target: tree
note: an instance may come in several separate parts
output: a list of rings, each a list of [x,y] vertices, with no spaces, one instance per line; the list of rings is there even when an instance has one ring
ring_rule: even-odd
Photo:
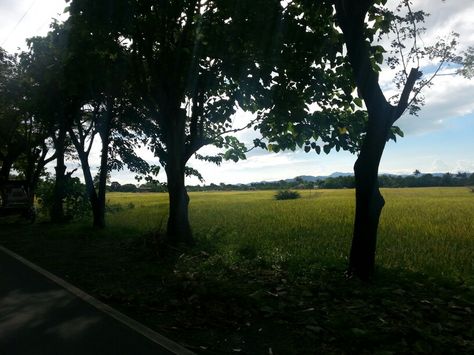
[[[353,238],[349,263],[349,274],[364,279],[370,278],[374,272],[377,232],[380,215],[385,202],[379,190],[378,177],[378,169],[385,145],[390,136],[393,125],[407,109],[416,114],[422,101],[419,94],[423,87],[431,85],[432,80],[445,62],[452,61],[456,58],[452,50],[456,43],[455,38],[448,42],[440,41],[434,46],[420,49],[418,42],[420,31],[417,24],[423,21],[426,14],[422,11],[412,12],[410,0],[403,0],[395,13],[388,12],[381,7],[386,1],[367,0],[363,1],[336,0],[335,4],[337,24],[342,30],[347,50],[347,58],[351,65],[353,78],[358,90],[358,95],[364,100],[368,115],[366,134],[354,167],[356,186],[356,212]],[[377,64],[382,64],[384,49],[379,46],[372,46],[372,42],[381,29],[382,33],[393,29],[397,37],[392,43],[392,47],[400,56],[388,57],[388,64],[393,67],[401,63],[403,68],[394,81],[401,92],[392,102],[386,99],[379,83],[379,68]],[[432,58],[441,58],[435,74],[428,78],[422,78],[419,59],[424,55],[428,55]],[[408,10],[405,16],[399,15],[403,6]],[[408,41],[412,41],[412,46],[408,47]],[[409,65],[414,65],[410,70]]]
[[[61,25],[55,22],[51,26],[51,31],[44,37],[35,37],[28,40],[29,51],[21,56],[32,88],[31,93],[34,104],[31,108],[33,117],[41,121],[53,143],[56,158],[55,179],[50,215],[52,222],[61,222],[65,221],[63,201],[66,196],[66,188],[68,176],[65,162],[70,150],[70,142],[67,136],[67,132],[74,117],[80,109],[80,101],[74,94],[74,87],[70,86],[65,75],[64,66],[66,62],[68,37],[61,29]]]
[[[18,73],[18,63],[16,57],[7,53],[0,47],[0,160],[2,164],[0,171],[0,180],[8,180],[14,163],[23,152],[25,142],[24,137],[21,133],[22,116],[19,107],[21,95]]]
[[[280,56],[292,56],[280,62],[281,69],[274,69],[273,91],[281,93],[284,102],[280,103],[277,96],[260,127],[263,136],[269,140],[268,149],[277,152],[281,149],[303,148],[305,152],[313,151],[329,153],[333,148],[346,150],[359,154],[355,165],[356,209],[353,240],[350,256],[349,273],[367,280],[374,271],[376,241],[379,218],[384,202],[378,187],[378,167],[387,140],[404,135],[394,124],[405,111],[416,114],[423,103],[422,88],[432,86],[432,81],[446,62],[473,63],[468,51],[462,59],[452,52],[457,40],[456,35],[449,41],[442,40],[430,47],[420,47],[418,38],[422,29],[418,27],[426,15],[423,11],[412,12],[410,1],[403,0],[394,13],[380,6],[386,1],[352,1],[336,0],[325,2],[310,2],[294,0],[287,2],[286,13],[292,18],[293,32],[299,40],[295,41],[289,36]],[[400,93],[389,100],[385,98],[378,81],[380,66],[384,60],[385,48],[373,43],[377,36],[390,32],[395,32],[395,38],[391,43],[392,50],[387,60],[389,67],[394,68],[401,66],[402,70],[395,75],[394,82]],[[440,60],[433,75],[423,78],[419,66],[422,56]],[[409,70],[413,62],[415,67]],[[282,72],[282,79],[277,77]]]
[[[89,199],[92,208],[93,226],[99,228],[105,227],[105,200],[107,175],[114,169],[122,169],[125,164],[132,171],[145,175],[150,169],[149,164],[139,157],[134,150],[140,142],[141,136],[139,124],[140,112],[135,109],[133,103],[136,96],[130,88],[130,78],[132,74],[130,59],[119,39],[111,35],[101,23],[92,22],[72,7],[68,19],[61,27],[68,37],[67,54],[64,71],[70,87],[75,88],[73,93],[80,101],[81,107],[68,126],[68,134],[77,151],[80,160]],[[89,155],[96,136],[100,136],[101,146],[101,157],[97,181],[93,178],[89,161]]]
[[[22,55],[18,56],[7,55],[2,49],[1,58],[0,79],[1,83],[0,106],[0,159],[2,163],[0,178],[7,181],[13,167],[26,182],[29,195],[33,200],[36,187],[46,164],[54,159],[54,155],[48,156],[50,145],[47,133],[43,124],[34,114],[35,98],[32,94],[32,87]]]
[[[136,79],[135,89],[143,99],[151,125],[148,130],[150,138],[149,145],[166,171],[169,196],[169,216],[167,226],[167,234],[171,243],[193,243],[188,217],[188,206],[189,200],[184,183],[185,175],[197,173],[185,165],[204,145],[213,144],[228,151],[222,155],[211,157],[196,157],[218,163],[224,159],[238,160],[244,158],[245,147],[234,137],[227,135],[234,132],[231,119],[238,106],[255,111],[255,102],[263,96],[259,91],[262,86],[260,79],[271,80],[271,72],[255,65],[255,58],[262,53],[271,49],[271,37],[276,23],[273,19],[280,9],[280,1],[270,0],[229,2],[220,0],[212,1],[193,0],[160,2],[156,1],[131,2],[123,0],[109,3],[86,0],[76,0],[71,3],[71,11],[105,26],[108,33],[125,43],[135,62],[134,75]],[[262,12],[269,15],[265,18],[261,17]]]

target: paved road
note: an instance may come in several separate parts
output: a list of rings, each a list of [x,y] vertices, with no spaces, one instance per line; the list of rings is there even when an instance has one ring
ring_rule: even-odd
[[[26,265],[15,256],[0,248],[0,354],[56,355],[85,354],[89,355],[122,354],[191,354],[187,350],[115,311],[103,305],[105,312],[97,308],[101,308],[101,304],[72,286],[63,283],[64,288],[39,272]],[[92,300],[87,302],[79,297]]]

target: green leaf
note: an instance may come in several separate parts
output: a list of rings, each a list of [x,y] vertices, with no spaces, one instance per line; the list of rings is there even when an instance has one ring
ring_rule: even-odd
[[[355,98],[353,99],[355,100],[353,100],[355,104],[356,105],[361,108],[363,107],[363,100],[361,98],[357,97]]]

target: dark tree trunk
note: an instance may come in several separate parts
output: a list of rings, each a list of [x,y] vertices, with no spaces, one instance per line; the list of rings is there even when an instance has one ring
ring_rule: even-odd
[[[96,190],[94,186],[93,178],[91,173],[90,166],[88,160],[87,154],[83,152],[82,147],[77,147],[77,151],[78,151],[84,178],[87,193],[91,206],[93,218],[93,227],[102,227],[99,223],[101,219],[100,214],[100,210],[98,204],[98,198]]]
[[[84,178],[86,189],[87,194],[91,207],[93,219],[93,227],[99,228],[103,228],[105,225],[105,209],[101,210],[99,202],[98,194],[94,185],[94,180],[92,176],[89,161],[88,162],[89,155],[85,148],[84,143],[84,137],[77,138],[73,130],[69,128],[69,134],[78,154],[80,160]]]
[[[13,162],[8,156],[3,160],[2,165],[0,172],[0,181],[7,181],[9,178],[11,170],[13,165]]]
[[[55,223],[59,223],[64,222],[65,218],[64,210],[63,201],[65,197],[66,181],[65,151],[65,132],[61,131],[60,132],[58,137],[55,141],[55,147],[57,156],[56,161],[57,163],[55,169],[55,184],[53,190],[53,199],[50,214],[51,222]]]
[[[25,175],[28,186],[28,191],[31,205],[34,205],[35,195],[38,184],[40,180],[41,175],[45,166],[56,158],[56,154],[53,154],[49,157],[47,157],[48,150],[47,147],[43,145],[41,154],[38,153],[36,154],[32,152],[32,149],[29,149],[29,152],[27,160],[27,166],[25,171]]]
[[[184,243],[189,244],[193,244],[193,239],[189,221],[188,213],[189,197],[185,188],[184,173],[184,166],[177,166],[177,164],[171,164],[166,169],[168,186],[169,200],[169,216],[167,226],[167,231],[168,241],[172,244]]]
[[[99,177],[98,186],[97,203],[96,212],[94,215],[94,227],[100,228],[104,228],[106,224],[105,221],[106,188],[108,169],[108,152],[110,141],[110,125],[112,120],[113,114],[113,102],[110,98],[107,103],[107,113],[104,121],[100,131],[100,135],[102,143],[101,158]]]
[[[40,176],[45,166],[44,161],[41,161],[33,172],[32,176],[31,177],[28,181],[29,188],[29,192],[28,190],[31,205],[34,205],[35,196],[37,187],[40,179]]]
[[[36,156],[36,157],[29,155],[28,158],[27,165],[25,173],[25,176],[28,188],[28,193],[30,204],[33,205],[34,203],[34,197],[36,189],[37,184],[39,180],[40,174],[44,166],[43,164],[44,162],[43,156]],[[38,160],[37,164],[35,164],[35,160]]]
[[[358,158],[354,166],[356,195],[356,209],[352,243],[349,262],[349,273],[361,279],[366,280],[372,277],[374,271],[376,250],[377,233],[381,212],[385,202],[379,190],[378,177],[378,170],[385,144],[388,131],[384,124],[384,121],[382,117],[369,119],[369,125],[367,133]]]
[[[166,168],[169,198],[169,216],[167,226],[167,232],[168,242],[172,244],[184,243],[190,245],[194,243],[188,215],[189,198],[185,186],[185,166],[186,162],[185,153],[185,120],[178,118],[171,123],[168,133],[167,150],[168,155],[167,157]]]

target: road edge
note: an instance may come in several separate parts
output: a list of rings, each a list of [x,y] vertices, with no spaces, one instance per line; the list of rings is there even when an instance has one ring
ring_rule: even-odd
[[[193,355],[194,353],[168,338],[158,333],[139,322],[131,318],[117,310],[93,297],[70,283],[46,270],[12,251],[1,245],[0,246],[0,251],[1,251],[60,286],[79,298],[91,305],[95,308],[120,322],[135,331],[157,344],[163,347],[167,350],[180,355]]]

